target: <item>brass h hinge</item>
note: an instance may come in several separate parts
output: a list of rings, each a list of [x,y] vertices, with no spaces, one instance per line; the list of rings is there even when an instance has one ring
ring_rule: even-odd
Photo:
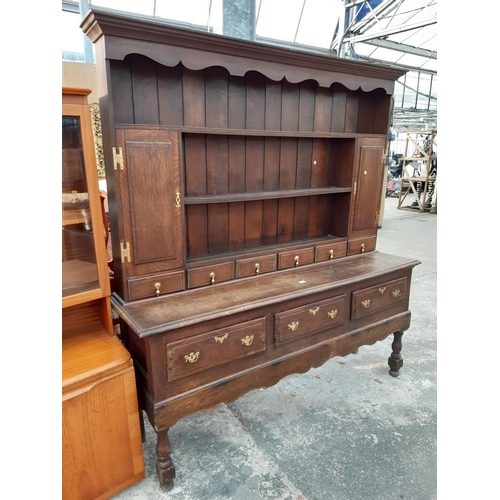
[[[130,254],[130,246],[128,242],[125,243],[125,244],[121,242],[120,244],[121,258],[121,262],[124,263],[126,258],[128,263],[131,261]]]
[[[378,226],[379,221],[380,213],[378,210],[376,213],[375,225],[376,223]]]
[[[357,189],[357,182],[354,182],[353,191],[353,195],[356,195]]]
[[[120,146],[118,149],[118,154],[115,147],[112,148],[113,154],[114,171],[118,169],[118,163],[120,166],[120,170],[124,170],[123,158],[122,149]]]

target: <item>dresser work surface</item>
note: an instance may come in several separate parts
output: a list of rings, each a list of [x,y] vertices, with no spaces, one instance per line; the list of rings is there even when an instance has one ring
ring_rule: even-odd
[[[415,266],[420,262],[401,257],[377,252],[360,256],[355,256],[338,261],[319,264],[314,267],[300,268],[248,280],[244,285],[240,282],[223,284],[208,289],[199,289],[189,293],[189,304],[184,300],[185,294],[181,293],[143,301],[123,304],[119,297],[114,296],[114,305],[119,308],[121,317],[131,326],[139,337],[145,337],[215,318],[288,300],[296,299],[369,279],[381,277],[388,272]]]

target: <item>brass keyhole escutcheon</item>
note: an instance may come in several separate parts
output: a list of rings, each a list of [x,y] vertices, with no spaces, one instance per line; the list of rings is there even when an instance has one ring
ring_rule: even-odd
[[[158,281],[154,286],[156,291],[156,295],[159,296],[160,294],[160,289],[161,285]]]
[[[299,266],[299,256],[295,256],[295,265],[296,267]]]
[[[215,341],[219,343],[223,343],[228,337],[228,333],[225,334],[221,336],[216,336],[214,337]]]
[[[257,275],[260,273],[260,265],[261,264],[257,263],[255,265],[255,271]]]
[[[290,324],[288,324],[288,329],[293,331],[297,330],[298,326],[299,326],[299,322],[293,322]]]
[[[334,251],[331,249],[329,252],[329,259],[332,260],[334,256]]]
[[[215,284],[215,274],[216,273],[212,272],[210,274],[211,283],[212,285]]]
[[[369,299],[362,301],[362,303],[363,307],[368,308],[370,305],[370,299]]]
[[[364,253],[365,251],[365,244],[363,244],[365,243],[361,244],[361,253]]]
[[[387,287],[382,287],[384,288],[379,288],[379,292],[382,294],[385,292],[386,288]]]
[[[316,315],[316,314],[319,310],[320,309],[319,306],[315,308],[309,309],[309,313],[312,315]]]
[[[392,293],[393,296],[396,297],[400,296],[401,294],[401,293],[399,289],[395,290]]]
[[[193,363],[197,361],[199,357],[200,352],[198,350],[195,354],[195,352],[192,352],[188,355],[186,355],[184,356],[185,362]]]
[[[251,336],[247,336],[241,339],[242,344],[248,346],[250,346],[253,342],[254,337],[252,334]]]

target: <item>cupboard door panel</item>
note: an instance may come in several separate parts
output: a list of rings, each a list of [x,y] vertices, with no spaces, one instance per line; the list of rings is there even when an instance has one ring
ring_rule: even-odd
[[[129,130],[118,129],[117,134],[117,145],[122,148],[124,163],[124,170],[118,170],[120,176],[122,203],[124,210],[123,219],[125,244],[129,244],[130,258],[127,264],[127,274],[133,276],[183,267],[184,261],[183,250],[182,217],[180,199],[180,183],[177,134],[171,132],[148,130]]]
[[[356,161],[356,184],[354,198],[354,212],[352,216],[349,237],[354,238],[375,235],[378,227],[377,216],[380,206],[383,178],[384,171],[382,163],[382,159],[384,143],[384,139],[361,139],[358,143],[358,149]]]

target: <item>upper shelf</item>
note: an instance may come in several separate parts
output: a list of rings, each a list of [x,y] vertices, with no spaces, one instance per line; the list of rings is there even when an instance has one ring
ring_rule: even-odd
[[[351,187],[329,187],[325,188],[320,188],[300,189],[273,191],[240,193],[234,194],[212,195],[204,195],[188,197],[184,199],[184,205],[199,204],[222,203],[232,202],[253,201],[272,199],[289,198],[294,198],[304,196],[316,196],[325,194],[342,193],[351,192]]]

